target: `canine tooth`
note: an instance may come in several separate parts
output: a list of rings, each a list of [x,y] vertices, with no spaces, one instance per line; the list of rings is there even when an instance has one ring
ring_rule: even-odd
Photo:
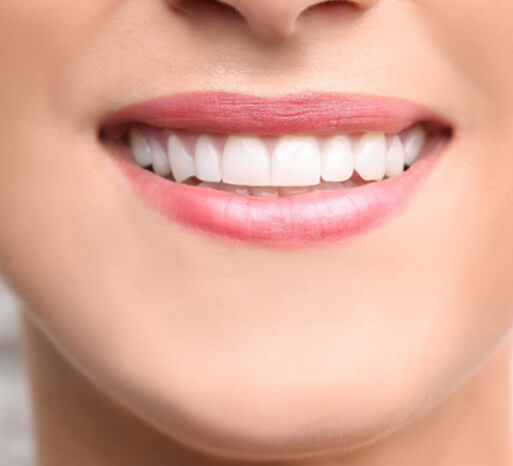
[[[271,165],[269,153],[265,145],[261,139],[257,137],[241,136],[230,136],[226,142],[224,150],[222,164],[223,180],[225,183],[251,186],[263,186],[271,184]]]
[[[221,169],[221,154],[210,137],[206,136],[200,136],[197,141],[195,155],[195,165],[196,175],[200,180],[212,182],[220,182],[222,178]]]
[[[426,131],[422,126],[418,125],[413,128],[407,133],[403,142],[405,154],[405,164],[410,166],[416,161],[420,154],[424,146],[426,139]]]
[[[355,168],[363,180],[368,181],[378,181],[384,178],[386,171],[386,138],[384,133],[376,132],[368,132],[362,136],[355,146],[354,155]]]
[[[354,165],[350,138],[346,136],[341,135],[333,137],[329,140],[321,156],[321,176],[323,180],[336,182],[348,180],[353,175]]]
[[[273,152],[272,159],[272,186],[307,186],[316,185],[320,183],[321,168],[320,151],[316,138],[305,136],[301,137],[285,136],[280,139]]]
[[[129,140],[133,156],[137,164],[143,167],[151,166],[152,162],[152,157],[150,143],[139,130],[135,128],[131,128],[129,135]]]
[[[262,187],[252,187],[251,190],[251,194],[258,197],[278,197],[279,195],[279,188],[270,186],[264,186]]]
[[[170,166],[168,157],[166,152],[158,141],[154,139],[150,139],[150,144],[152,157],[152,161],[153,169],[155,173],[161,176],[167,176],[170,172]]]
[[[404,170],[404,163],[405,157],[404,148],[401,139],[396,134],[391,140],[389,147],[386,154],[386,162],[387,166],[386,173],[386,177],[391,178],[400,175]]]
[[[192,156],[188,152],[181,140],[176,134],[171,134],[168,139],[168,154],[171,168],[174,178],[178,182],[182,182],[191,177],[196,175],[194,160]]]

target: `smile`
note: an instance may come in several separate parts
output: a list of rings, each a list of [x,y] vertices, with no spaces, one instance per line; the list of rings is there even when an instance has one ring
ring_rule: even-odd
[[[163,98],[126,107],[109,116],[102,125],[101,137],[137,192],[151,206],[172,221],[211,235],[268,246],[299,246],[345,240],[369,231],[400,212],[434,168],[450,138],[450,128],[443,120],[426,109],[398,99],[358,96],[322,95],[288,96],[280,99],[260,98],[220,93],[208,93]]]

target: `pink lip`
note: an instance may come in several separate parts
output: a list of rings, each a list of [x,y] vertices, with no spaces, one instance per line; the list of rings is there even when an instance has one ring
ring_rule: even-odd
[[[164,97],[124,107],[113,114],[104,121],[104,126],[114,125],[125,122],[141,122],[152,126],[229,134],[238,133],[264,135],[279,135],[299,133],[327,133],[337,131],[346,133],[372,130],[397,133],[419,121],[429,121],[446,124],[441,118],[424,107],[399,99],[330,93],[289,95],[276,98],[265,98],[228,93],[207,92]]]
[[[128,157],[117,153],[113,154],[136,191],[151,206],[172,221],[213,236],[267,246],[301,246],[347,240],[372,230],[401,212],[433,171],[441,157],[443,144],[437,144],[408,170],[398,177],[343,190],[311,192],[283,198],[258,198],[171,182],[139,167]],[[355,132],[374,130],[397,133],[419,121],[443,123],[442,119],[424,108],[399,99],[331,94],[311,94],[278,98],[261,98],[221,93],[200,93],[158,99],[124,108],[111,115],[103,124],[114,125],[130,122],[142,122],[153,126],[226,133],[241,133],[274,135],[298,133]]]

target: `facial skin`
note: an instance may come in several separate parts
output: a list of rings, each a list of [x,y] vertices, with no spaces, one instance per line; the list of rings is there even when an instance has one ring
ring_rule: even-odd
[[[0,262],[4,276],[23,298],[32,318],[67,359],[101,390],[161,432],[199,450],[238,458],[281,459],[362,447],[417,420],[463,385],[492,355],[509,334],[513,321],[511,266],[513,262],[513,130],[513,31],[513,3],[509,0],[489,2],[462,0],[368,0],[352,8],[305,0],[226,0],[238,13],[199,2],[182,2],[188,13],[183,16],[163,0],[37,1],[1,0],[0,11],[1,103]],[[162,95],[215,90],[264,95],[324,91],[400,97],[428,107],[450,121],[455,134],[433,176],[404,213],[383,227],[350,242],[321,247],[273,249],[240,245],[183,229],[151,210],[135,195],[98,137],[101,119],[119,107]]]

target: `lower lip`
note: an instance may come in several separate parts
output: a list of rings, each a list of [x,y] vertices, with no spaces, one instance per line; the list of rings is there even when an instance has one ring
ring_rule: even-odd
[[[141,168],[128,158],[116,153],[114,157],[138,194],[153,208],[173,222],[216,238],[223,238],[239,242],[270,247],[297,247],[346,241],[360,236],[382,226],[401,213],[433,171],[441,157],[443,145],[439,145],[424,156],[400,176],[351,188],[329,191],[316,191],[285,197],[266,198],[249,196],[172,182]]]

